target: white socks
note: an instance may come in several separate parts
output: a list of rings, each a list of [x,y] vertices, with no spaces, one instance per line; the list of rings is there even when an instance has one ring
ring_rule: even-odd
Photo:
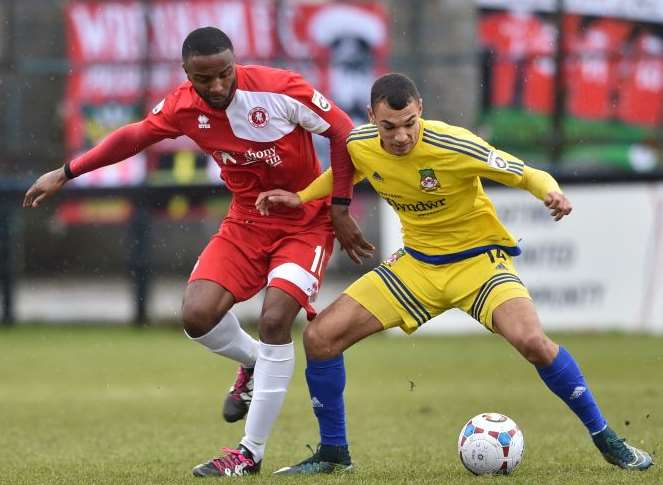
[[[256,362],[258,351],[258,342],[241,328],[238,320],[232,312],[228,311],[218,324],[206,334],[200,337],[194,338],[186,334],[190,339],[204,346],[214,353],[227,357],[242,364],[247,367],[253,367]]]
[[[247,367],[254,367],[253,395],[246,420],[245,434],[240,443],[252,452],[255,460],[259,461],[263,458],[266,442],[271,432],[273,425],[281,410],[289,383],[294,372],[295,360],[294,344],[276,345],[265,344],[254,339],[241,328],[237,319],[231,312],[227,312],[218,324],[206,334],[200,337],[194,338],[187,335],[190,339],[199,343],[215,353],[229,358]]]
[[[253,376],[254,380],[253,398],[249,410],[245,427],[245,434],[240,443],[251,451],[256,462],[263,458],[266,442],[271,432],[274,423],[281,409],[290,380],[294,372],[295,360],[294,346],[292,342],[284,345],[270,345],[259,341],[258,348],[258,355]]]

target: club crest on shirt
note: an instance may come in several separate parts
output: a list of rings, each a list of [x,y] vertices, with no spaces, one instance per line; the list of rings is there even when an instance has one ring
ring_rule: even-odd
[[[250,123],[253,127],[260,128],[264,127],[268,124],[269,120],[269,115],[266,109],[260,106],[251,109],[248,114],[248,119]]]
[[[433,191],[440,187],[440,184],[435,174],[434,169],[426,168],[419,170],[420,178],[420,186],[423,191]]]

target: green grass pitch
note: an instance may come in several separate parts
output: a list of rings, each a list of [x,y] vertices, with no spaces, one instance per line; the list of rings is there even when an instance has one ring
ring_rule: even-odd
[[[350,441],[357,472],[348,476],[272,477],[271,471],[309,456],[305,444],[317,444],[317,429],[310,407],[303,374],[304,362],[300,336],[296,339],[298,365],[282,413],[274,429],[260,476],[234,480],[240,483],[329,483],[572,484],[663,483],[661,462],[646,472],[623,472],[604,462],[577,420],[558,399],[546,390],[533,369],[496,335],[394,338],[387,336],[372,337],[346,352],[348,379],[346,398]],[[223,424],[220,414],[222,396],[234,378],[235,365],[203,350],[172,329],[140,329],[113,327],[84,327],[21,326],[0,331],[0,484],[69,484],[201,484],[201,480],[190,476],[191,467],[215,454],[219,447],[236,445],[243,432],[243,423]],[[555,337],[577,357],[594,393],[613,427],[635,444],[653,452],[657,463],[663,450],[663,338],[614,334],[563,335]],[[513,417],[525,432],[526,449],[523,464],[510,477],[474,477],[464,470],[457,456],[456,439],[467,418],[484,411],[498,411]]]

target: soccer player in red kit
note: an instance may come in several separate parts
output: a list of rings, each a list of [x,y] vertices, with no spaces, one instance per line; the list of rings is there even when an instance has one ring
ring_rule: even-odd
[[[182,317],[187,336],[213,352],[241,363],[236,382],[224,403],[224,417],[229,421],[241,419],[248,412],[244,435],[237,449],[224,448],[224,454],[192,469],[196,476],[228,476],[258,473],[267,440],[280,409],[294,369],[294,351],[291,335],[292,323],[302,307],[310,318],[315,314],[309,302],[317,292],[333,247],[334,234],[355,261],[371,249],[348,212],[352,174],[338,167],[334,172],[336,184],[331,207],[324,200],[293,209],[276,209],[269,219],[262,217],[253,206],[259,193],[271,189],[302,190],[321,173],[313,146],[311,132],[330,138],[331,167],[350,166],[345,140],[353,125],[348,116],[294,72],[259,66],[236,65],[231,41],[223,32],[210,26],[191,31],[182,46],[183,67],[188,79],[159,103],[144,120],[117,129],[91,150],[54,171],[42,175],[25,194],[24,207],[36,207],[45,198],[57,192],[70,178],[125,159],[161,140],[187,135],[218,162],[225,186],[233,193],[233,201],[218,233],[214,235],[196,262],[183,298]],[[266,293],[259,321],[259,342],[243,331],[230,309],[235,303],[250,298],[266,285]]]

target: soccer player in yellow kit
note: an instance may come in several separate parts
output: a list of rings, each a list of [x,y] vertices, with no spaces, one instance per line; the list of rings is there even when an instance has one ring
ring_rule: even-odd
[[[345,430],[343,395],[345,380],[342,352],[356,342],[378,331],[397,326],[410,333],[432,318],[451,308],[460,308],[490,330],[503,336],[526,359],[535,366],[542,380],[583,422],[606,461],[625,469],[644,470],[652,465],[651,455],[626,443],[607,424],[577,364],[569,352],[555,343],[544,333],[528,291],[519,278],[511,259],[521,252],[515,239],[498,219],[494,206],[483,190],[481,177],[529,191],[549,208],[554,219],[558,221],[571,212],[572,206],[553,178],[545,172],[528,167],[512,155],[496,149],[466,129],[441,122],[421,119],[422,102],[414,83],[403,74],[388,74],[377,80],[371,90],[370,124],[355,128],[346,140],[355,170],[355,181],[366,178],[379,195],[397,212],[402,226],[404,246],[376,268],[358,279],[304,330],[304,341],[308,362],[306,375],[315,413],[320,425],[321,445],[312,457],[296,465],[278,470],[280,474],[327,473],[348,470],[352,468]],[[329,170],[297,194],[275,189],[261,194],[255,204],[266,216],[272,204],[294,206],[329,195],[334,179]]]

